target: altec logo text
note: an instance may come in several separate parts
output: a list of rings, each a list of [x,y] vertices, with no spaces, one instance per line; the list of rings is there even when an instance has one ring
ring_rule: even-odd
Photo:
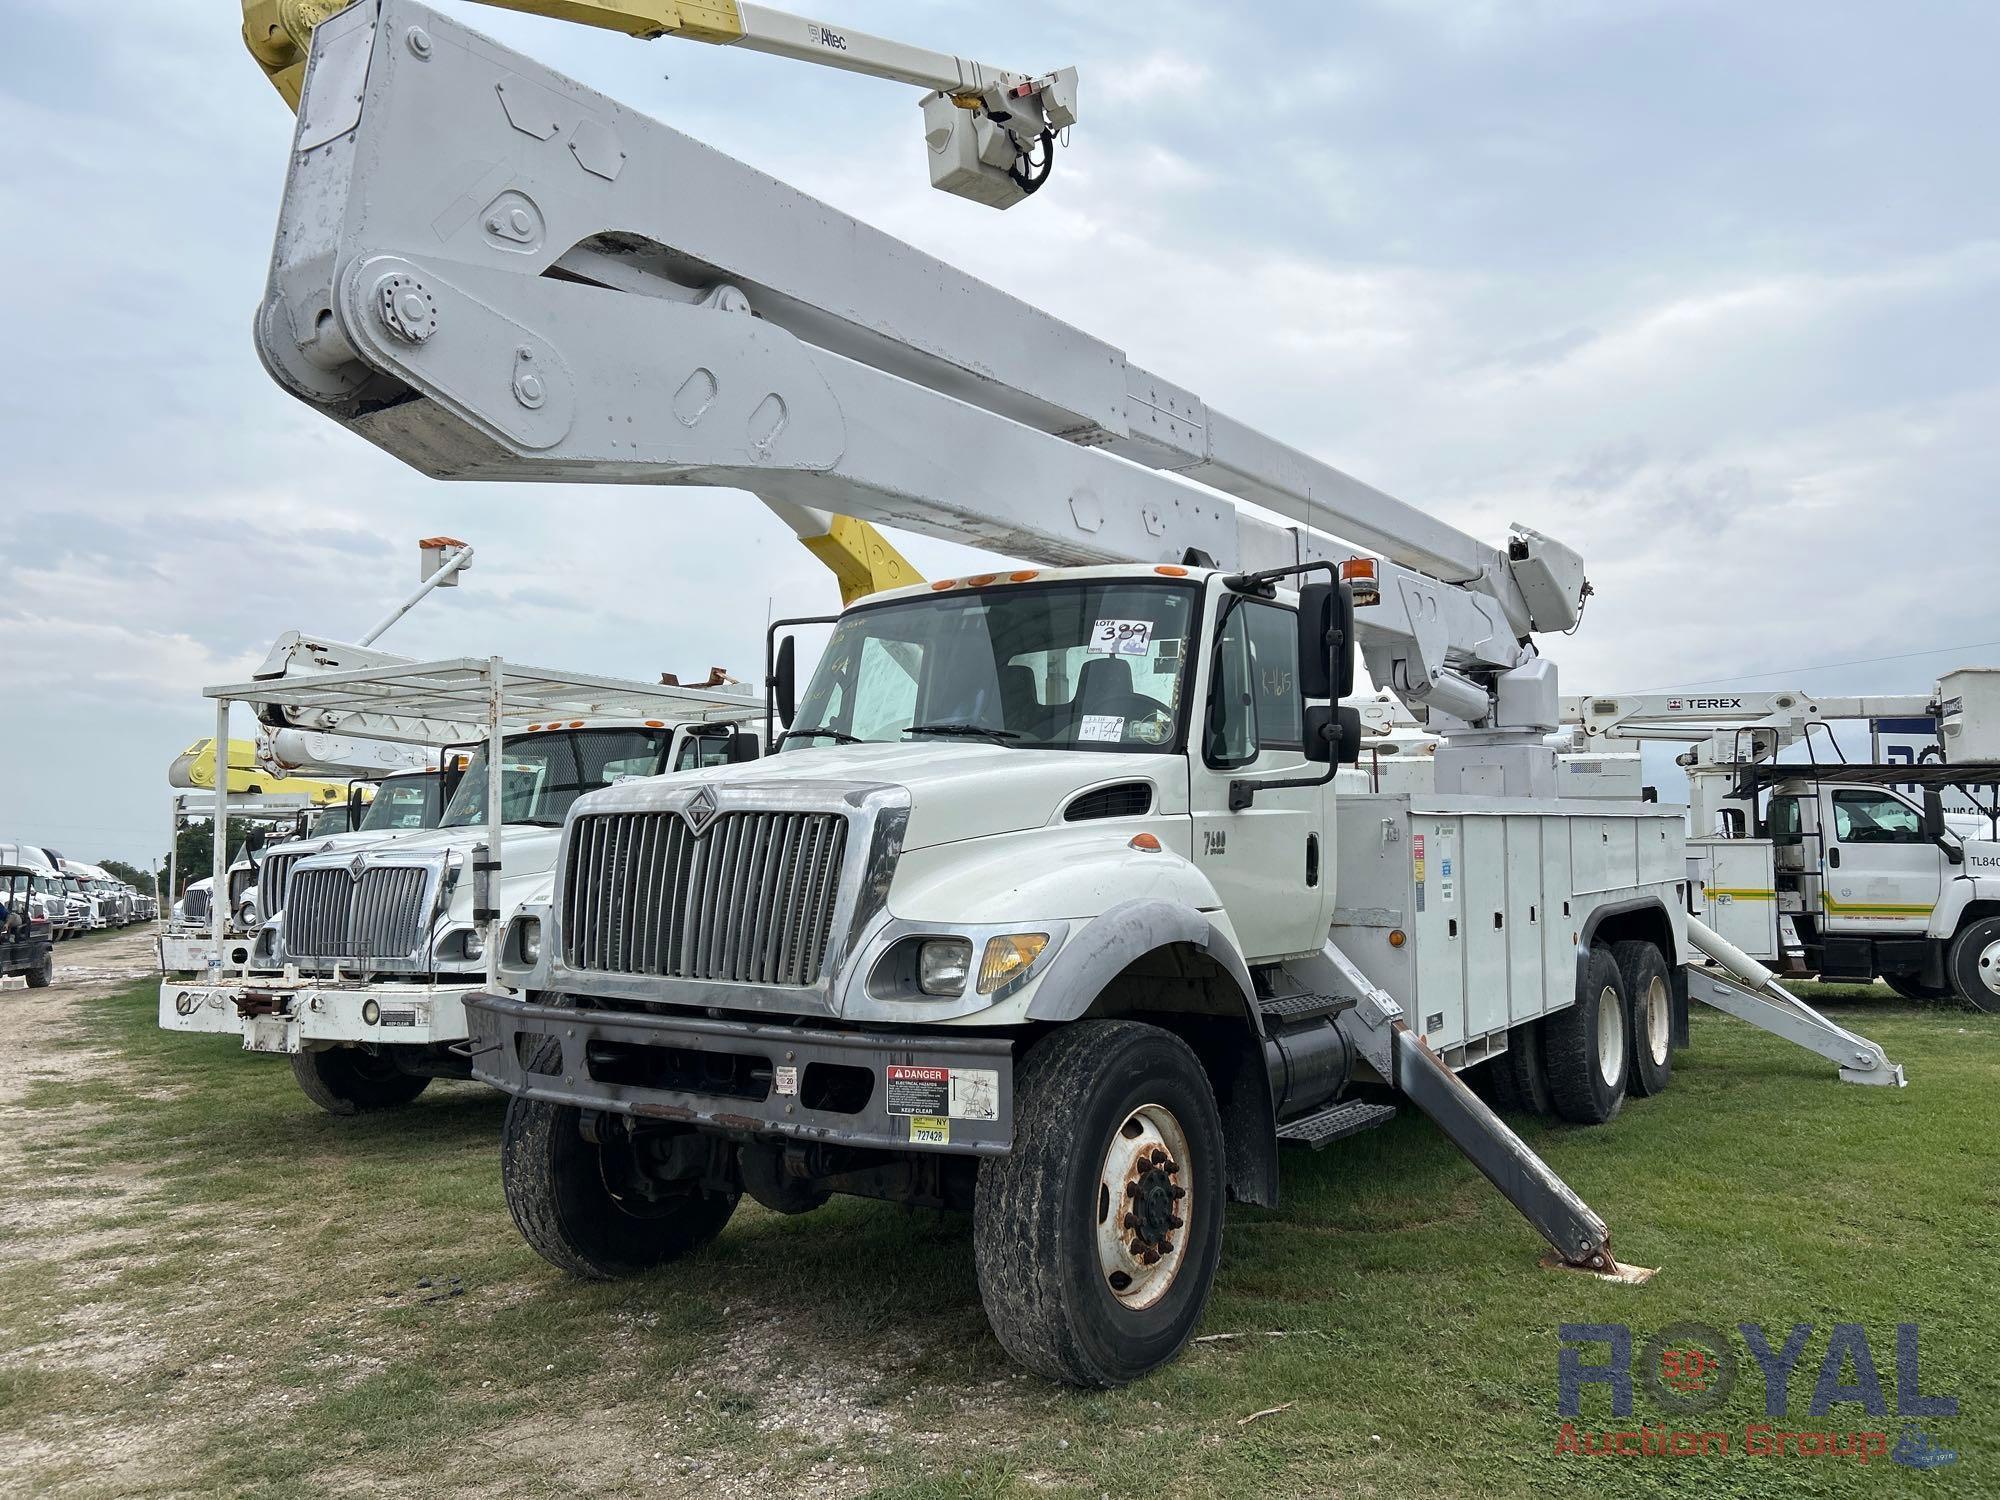
[[[1834,1408],[1854,1405],[1865,1418],[1886,1419],[1892,1410],[1874,1349],[1862,1324],[1836,1323],[1820,1344],[1813,1324],[1796,1324],[1776,1342],[1759,1323],[1738,1324],[1735,1331],[1764,1383],[1765,1422],[1748,1422],[1736,1432],[1703,1419],[1726,1405],[1738,1379],[1737,1337],[1709,1325],[1684,1321],[1659,1330],[1636,1352],[1633,1331],[1625,1324],[1564,1324],[1559,1326],[1558,1377],[1559,1414],[1566,1419],[1581,1416],[1586,1386],[1608,1390],[1612,1418],[1631,1418],[1639,1388],[1662,1415],[1660,1423],[1602,1430],[1562,1421],[1554,1446],[1558,1455],[1631,1458],[1744,1457],[1843,1460],[1865,1465],[1882,1458],[1906,1467],[1933,1469],[1955,1463],[1958,1455],[1916,1426],[1917,1420],[1956,1417],[1958,1398],[1921,1391],[1918,1325],[1905,1322],[1894,1326],[1893,1407],[1901,1427],[1893,1439],[1885,1422],[1865,1421],[1849,1427]],[[1792,1423],[1790,1389],[1795,1376],[1813,1375],[1806,1422]]]

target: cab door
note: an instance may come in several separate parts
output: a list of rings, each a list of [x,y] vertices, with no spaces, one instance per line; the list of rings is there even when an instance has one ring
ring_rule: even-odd
[[[1925,931],[1941,891],[1943,857],[1938,847],[1924,836],[1920,809],[1896,794],[1880,787],[1827,785],[1819,790],[1819,820],[1823,846],[1820,889],[1825,931],[1830,935],[1902,933],[1920,937]]]
[[[1318,776],[1324,768],[1304,757],[1303,703],[1299,693],[1296,610],[1270,602],[1224,594],[1212,632],[1207,699],[1192,716],[1189,739],[1190,801],[1193,823],[1193,857],[1220,895],[1247,961],[1255,963],[1318,950],[1327,938],[1333,898],[1330,785],[1259,790],[1249,808],[1230,810],[1232,780]]]

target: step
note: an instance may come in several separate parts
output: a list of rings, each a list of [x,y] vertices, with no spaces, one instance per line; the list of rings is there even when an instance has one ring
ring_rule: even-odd
[[[1289,1022],[1340,1014],[1356,1005],[1354,997],[1320,995],[1311,993],[1300,993],[1291,995],[1265,997],[1259,1000],[1259,1009],[1267,1019]]]
[[[1281,1125],[1278,1130],[1278,1138],[1282,1144],[1304,1146],[1317,1151],[1332,1142],[1384,1124],[1396,1117],[1398,1110],[1395,1105],[1374,1103],[1358,1099],[1337,1103],[1312,1115]]]

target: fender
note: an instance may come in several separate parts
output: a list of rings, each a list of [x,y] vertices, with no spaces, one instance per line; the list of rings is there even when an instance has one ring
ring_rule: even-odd
[[[1081,1019],[1114,978],[1147,954],[1178,943],[1194,947],[1215,961],[1234,981],[1247,1044],[1230,1059],[1206,1058],[1227,1095],[1222,1103],[1230,1195],[1236,1200],[1274,1208],[1277,1202],[1279,1180],[1275,1116],[1263,1046],[1264,1030],[1248,966],[1232,941],[1202,912],[1179,902],[1144,898],[1121,903],[1080,927],[1042,980],[1026,1014],[1031,1021],[1066,1022]]]

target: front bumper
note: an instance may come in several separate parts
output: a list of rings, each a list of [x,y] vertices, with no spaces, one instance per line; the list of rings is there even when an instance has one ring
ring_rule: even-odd
[[[161,985],[159,1024],[163,1030],[241,1036],[245,1050],[289,1054],[329,1045],[423,1046],[461,1042],[467,1037],[464,1001],[476,988],[466,984],[347,984],[254,977],[220,985],[185,983],[170,978]]]
[[[681,1122],[748,1137],[784,1138],[900,1150],[1003,1156],[1011,1148],[1012,1044],[1007,1039],[935,1032],[837,1031],[758,1023],[547,1007],[483,991],[465,999],[473,1077],[525,1098],[650,1119]]]

